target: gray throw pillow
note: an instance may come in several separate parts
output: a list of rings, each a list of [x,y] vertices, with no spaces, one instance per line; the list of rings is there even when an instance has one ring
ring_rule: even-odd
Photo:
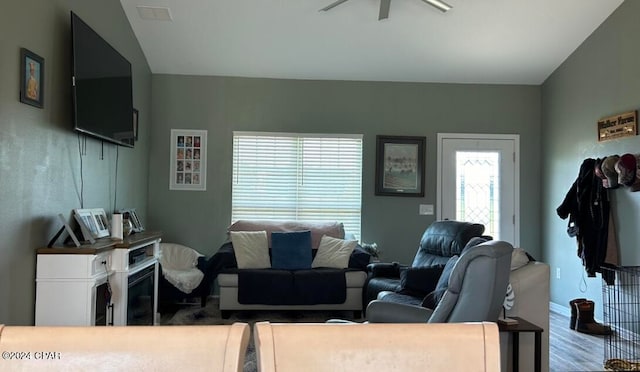
[[[434,290],[425,296],[422,303],[422,307],[431,309],[435,309],[435,308],[446,291],[448,287],[448,282],[453,269],[459,258],[459,256],[455,255],[448,260],[438,281]]]

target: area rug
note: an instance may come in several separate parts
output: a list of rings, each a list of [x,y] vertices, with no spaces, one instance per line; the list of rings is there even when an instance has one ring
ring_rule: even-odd
[[[228,325],[238,322],[244,322],[249,324],[251,328],[251,335],[245,358],[244,368],[244,372],[257,372],[256,356],[253,339],[253,326],[256,322],[267,321],[274,323],[288,323],[292,322],[311,323],[323,323],[330,319],[340,319],[356,321],[364,321],[361,319],[353,319],[353,311],[279,311],[275,310],[265,311],[234,311],[228,319],[222,319],[219,307],[219,299],[215,295],[208,298],[206,307],[200,307],[199,304],[189,304],[183,305],[176,311],[174,315],[167,320],[160,323],[163,325]]]

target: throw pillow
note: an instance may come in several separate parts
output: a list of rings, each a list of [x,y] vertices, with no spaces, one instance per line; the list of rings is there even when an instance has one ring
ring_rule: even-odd
[[[342,269],[349,267],[349,260],[351,255],[357,244],[355,240],[350,241],[339,239],[324,235],[321,240],[314,259],[311,266],[313,268],[322,267]]]
[[[448,260],[436,285],[436,288],[423,299],[422,306],[431,309],[435,309],[440,300],[446,291],[448,287],[449,279],[454,267],[457,262],[459,258],[456,254]]]
[[[299,232],[272,232],[271,236],[272,252],[272,268],[277,269],[289,270],[310,269],[312,261],[311,240],[311,235],[310,231],[303,231]]]
[[[371,261],[372,257],[368,252],[358,245],[357,244],[349,258],[348,267],[351,268],[366,271],[368,266]]]
[[[400,293],[407,294],[414,296],[423,296],[435,289],[435,285],[438,281],[442,274],[444,266],[439,264],[438,266],[428,267],[410,267],[400,270],[400,281],[401,289]]]
[[[520,248],[514,248],[512,252],[511,265],[511,269],[512,271],[524,266],[530,261],[529,257],[524,249]]]
[[[262,269],[271,267],[267,237],[266,231],[235,231],[230,233],[230,236],[233,246],[238,268],[241,269]]]

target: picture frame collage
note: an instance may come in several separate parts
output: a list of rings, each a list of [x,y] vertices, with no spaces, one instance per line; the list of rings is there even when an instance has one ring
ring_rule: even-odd
[[[206,191],[206,181],[207,139],[207,130],[185,130],[171,129],[170,179],[169,190]]]

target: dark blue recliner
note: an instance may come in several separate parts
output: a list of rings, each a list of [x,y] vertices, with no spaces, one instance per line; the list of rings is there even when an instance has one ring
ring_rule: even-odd
[[[373,263],[368,265],[368,279],[365,285],[363,304],[365,308],[369,303],[377,298],[380,292],[387,291],[386,296],[396,297],[393,301],[420,306],[424,297],[434,290],[444,267],[451,257],[460,254],[470,241],[474,239],[473,245],[491,238],[483,235],[485,227],[481,224],[448,220],[433,222],[425,231],[422,237],[412,264],[408,266],[397,263]]]

